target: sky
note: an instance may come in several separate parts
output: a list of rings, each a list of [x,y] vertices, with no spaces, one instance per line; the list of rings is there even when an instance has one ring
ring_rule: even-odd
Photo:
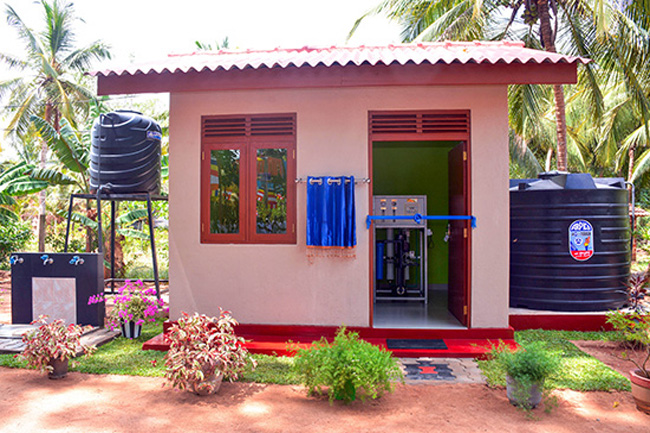
[[[346,38],[356,19],[378,4],[380,0],[211,0],[74,0],[75,14],[85,21],[77,23],[79,46],[99,39],[110,45],[114,55],[113,64],[146,61],[162,57],[170,53],[184,53],[195,51],[195,41],[211,43],[220,42],[228,36],[231,48],[271,49],[277,47],[293,48],[307,46],[346,45]],[[376,17],[363,24],[348,45],[380,45],[399,41],[398,28],[383,17]],[[30,27],[38,27],[42,22],[40,6],[32,0],[10,0],[1,3],[10,4]],[[20,54],[20,44],[16,44],[15,31],[6,24],[3,4],[0,21],[0,53]]]
[[[378,4],[379,0],[131,0],[73,0],[75,15],[83,20],[75,23],[77,46],[82,47],[99,39],[110,46],[113,59],[96,64],[93,69],[116,67],[163,58],[168,54],[196,51],[195,40],[214,45],[228,38],[230,49],[272,49],[277,47],[296,48],[307,46],[321,47],[335,45],[382,45],[399,42],[399,27],[385,18],[376,16],[365,20],[351,39],[347,41],[348,33],[357,19]],[[6,4],[11,5],[25,23],[32,29],[42,29],[43,17],[42,6],[35,0],[0,0],[0,53],[23,56],[22,43],[17,39],[15,30],[6,23]],[[0,135],[0,159],[14,159],[15,155]],[[13,76],[17,73],[0,66],[0,81]],[[6,123],[0,114],[0,133],[4,134]],[[161,97],[164,105],[167,97]]]

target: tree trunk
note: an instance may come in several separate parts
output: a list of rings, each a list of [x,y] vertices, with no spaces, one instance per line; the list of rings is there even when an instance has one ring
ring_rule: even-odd
[[[627,180],[628,182],[632,182],[632,178],[634,169],[635,159],[635,146],[631,145],[628,151],[628,156],[629,160],[628,171]]]
[[[562,85],[554,85],[553,90],[556,108],[557,157],[557,169],[561,171],[567,171],[566,125],[565,104],[564,94]],[[538,15],[540,22],[540,32],[545,50],[551,52],[556,52],[551,26],[548,0],[537,0],[537,5]]]
[[[45,189],[39,192],[38,199],[38,248],[39,252],[45,252],[46,219],[46,203],[47,193]],[[47,160],[47,154],[48,146],[44,140],[41,146],[39,168],[44,169],[46,168]],[[52,105],[48,103],[45,108],[45,119],[48,123],[52,116]]]
[[[549,147],[548,152],[547,150],[547,155],[545,163],[545,171],[547,172],[551,171],[551,166],[553,151],[553,147]]]

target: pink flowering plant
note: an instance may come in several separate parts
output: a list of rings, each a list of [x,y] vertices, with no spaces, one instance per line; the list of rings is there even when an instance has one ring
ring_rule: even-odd
[[[82,335],[90,326],[84,327],[74,324],[65,325],[64,321],[60,319],[54,320],[49,323],[47,321],[48,316],[41,315],[41,316],[30,324],[39,324],[38,328],[27,333],[22,336],[22,340],[25,345],[25,349],[19,356],[23,358],[28,362],[28,366],[33,367],[45,372],[51,372],[53,369],[49,362],[57,358],[63,361],[73,358],[81,351],[87,356],[96,350],[96,346],[89,346],[81,344],[80,339]]]
[[[132,321],[137,325],[143,325],[145,321],[154,322],[159,311],[164,310],[164,301],[161,299],[156,299],[156,290],[153,288],[145,288],[141,280],[134,282],[127,280],[125,285],[118,289],[118,293],[114,299],[114,306],[112,310],[107,313],[107,319],[108,325],[112,330],[119,329],[121,323]],[[97,294],[89,298],[88,305],[105,302],[104,294]]]
[[[245,341],[242,337],[235,336],[234,327],[238,323],[228,311],[221,310],[219,317],[211,317],[196,313],[191,316],[186,313],[182,313],[182,317],[169,330],[167,337],[171,347],[165,357],[165,377],[175,388],[193,390],[199,394],[215,392],[205,387],[215,387],[210,379],[216,375],[231,380],[236,380],[250,362],[254,368],[255,362],[250,357],[244,345]]]

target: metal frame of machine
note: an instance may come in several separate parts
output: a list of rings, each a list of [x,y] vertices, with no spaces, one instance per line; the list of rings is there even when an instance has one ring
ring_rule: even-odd
[[[427,276],[427,221],[417,221],[413,219],[383,219],[375,222],[373,232],[373,238],[375,243],[376,261],[374,280],[374,302],[380,301],[415,301],[428,303]],[[427,204],[427,197],[423,195],[406,196],[382,195],[375,195],[373,199],[373,214],[379,216],[405,216],[426,215]],[[419,268],[419,277],[417,285],[408,285],[413,267]],[[413,231],[418,233],[419,255],[411,248]],[[377,230],[385,230],[386,234],[385,239],[378,240]]]

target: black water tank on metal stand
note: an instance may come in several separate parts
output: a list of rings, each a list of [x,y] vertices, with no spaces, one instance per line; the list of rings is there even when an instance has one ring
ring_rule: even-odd
[[[619,308],[626,303],[625,283],[630,273],[630,226],[628,196],[624,178],[593,178],[588,174],[544,173],[537,179],[510,180],[510,307],[558,311],[601,311]]]
[[[162,135],[160,125],[153,120],[137,112],[131,111],[117,111],[106,114],[102,114],[95,122],[92,129],[90,160],[90,186],[94,193],[101,184],[103,192],[118,194],[141,193],[159,194],[161,185],[161,143]]]

